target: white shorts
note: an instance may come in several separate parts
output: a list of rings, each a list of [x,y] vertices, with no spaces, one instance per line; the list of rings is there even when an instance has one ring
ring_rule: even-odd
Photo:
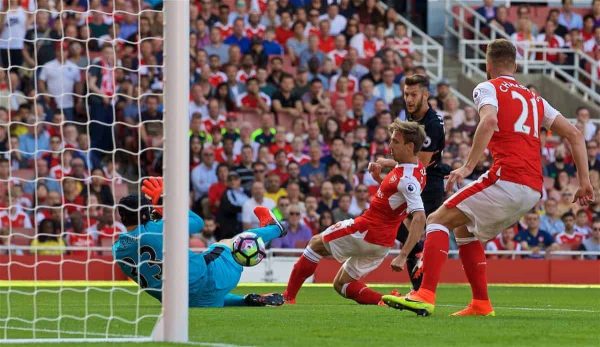
[[[337,261],[343,263],[343,268],[353,279],[357,280],[365,276],[377,268],[383,261],[391,248],[370,243],[364,240],[367,230],[361,230],[355,223],[355,219],[348,219],[339,222],[326,229],[322,234],[324,244],[327,249]]]
[[[488,171],[476,181],[464,187],[450,197],[444,204],[448,208],[456,207],[470,219],[470,223],[466,225],[469,231],[477,237],[480,241],[485,242],[497,236],[501,231],[515,223],[525,214],[535,206],[541,197],[541,193],[525,185],[502,180],[491,176]]]

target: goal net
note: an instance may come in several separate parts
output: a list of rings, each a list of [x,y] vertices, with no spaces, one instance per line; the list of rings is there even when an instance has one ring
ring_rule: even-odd
[[[163,18],[162,1],[140,0],[0,0],[0,226],[0,341],[83,339],[87,340],[148,339],[161,312],[161,305],[134,282],[128,281],[113,259],[112,246],[120,233],[126,231],[117,211],[119,199],[130,194],[139,194],[142,181],[146,176],[162,175],[163,141]],[[145,266],[152,262],[151,255],[140,252],[136,266]],[[137,272],[138,282],[144,283],[142,276]]]

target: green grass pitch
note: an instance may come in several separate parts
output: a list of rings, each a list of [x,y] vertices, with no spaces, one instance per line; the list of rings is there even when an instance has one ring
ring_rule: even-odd
[[[302,289],[296,304],[275,308],[223,308],[190,310],[190,340],[205,346],[394,346],[600,346],[600,288],[572,288],[493,286],[490,292],[498,317],[469,317],[465,318],[447,317],[451,313],[462,308],[471,297],[468,286],[441,286],[438,295],[438,304],[434,316],[423,318],[409,312],[374,306],[361,306],[340,297],[329,287],[307,287]],[[33,319],[34,305],[38,318],[55,316],[59,306],[64,319],[60,323],[60,330],[71,332],[65,337],[82,337],[77,334],[85,329],[93,333],[90,337],[98,337],[107,331],[114,337],[136,334],[132,325],[116,320],[110,322],[94,315],[112,315],[130,319],[146,314],[153,315],[159,313],[160,307],[149,295],[138,296],[125,293],[135,288],[120,288],[112,294],[94,289],[82,292],[83,288],[74,288],[57,295],[56,288],[38,288],[47,291],[34,297],[23,293],[31,292],[31,288],[13,288],[10,295],[0,294],[0,320],[9,316]],[[0,345],[3,338],[31,338],[30,326],[17,320],[0,323]],[[40,320],[37,325],[38,337],[57,337],[50,331],[58,329],[57,322]],[[237,289],[237,293],[283,291],[282,286],[244,286]],[[141,320],[137,334],[148,335],[154,323],[154,317]],[[83,316],[87,312],[90,317],[86,323],[70,318]],[[380,291],[386,293],[395,287],[376,287]],[[167,344],[153,343],[144,345],[158,346]],[[110,346],[132,346],[124,343]],[[73,346],[82,344],[52,344]]]

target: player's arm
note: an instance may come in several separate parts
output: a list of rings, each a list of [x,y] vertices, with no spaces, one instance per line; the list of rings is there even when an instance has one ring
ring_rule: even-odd
[[[378,164],[383,168],[391,168],[395,167],[398,163],[394,160],[389,158],[378,158],[376,162]]]
[[[368,165],[368,170],[374,180],[381,184],[381,183],[383,179],[381,175],[382,166],[379,164],[374,162],[370,162]]]
[[[398,184],[398,191],[402,193],[407,203],[407,211],[411,217],[411,221],[408,227],[408,237],[404,243],[399,255],[393,259],[391,266],[393,271],[401,271],[404,269],[408,255],[420,239],[425,228],[426,219],[423,202],[421,196],[421,191],[419,183],[413,178],[409,178],[403,177]]]
[[[486,104],[480,108],[480,122],[474,134],[473,143],[466,162],[462,167],[452,171],[448,177],[446,188],[447,191],[451,190],[454,184],[470,175],[483,155],[485,150],[489,143],[498,125],[497,108],[492,105]]]
[[[551,131],[564,138],[565,138],[571,147],[572,155],[576,166],[579,184],[579,188],[575,194],[573,202],[578,201],[583,206],[587,205],[590,201],[594,201],[594,193],[589,176],[589,169],[587,159],[587,153],[584,136],[581,131],[567,121],[560,113],[552,122],[550,126]],[[546,102],[544,106],[546,109]],[[548,125],[544,118],[546,125]]]

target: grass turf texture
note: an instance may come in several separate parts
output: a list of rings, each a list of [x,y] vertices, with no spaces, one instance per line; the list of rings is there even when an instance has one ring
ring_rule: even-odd
[[[304,287],[297,299],[298,304],[274,308],[251,308],[247,307],[196,309],[190,310],[190,340],[216,346],[234,345],[269,346],[511,346],[599,346],[598,322],[600,317],[600,288],[491,287],[490,292],[498,317],[448,317],[449,314],[462,308],[471,297],[468,286],[442,286],[438,293],[438,304],[434,316],[423,318],[409,312],[374,306],[360,306],[337,295],[331,287]],[[134,320],[137,308],[140,314],[156,315],[161,307],[147,295],[139,295],[139,309],[136,304],[138,296],[125,293],[125,289],[133,292],[135,288],[123,288],[112,294],[112,305],[109,293],[93,290],[88,291],[88,314],[110,315],[111,306],[113,315]],[[0,319],[6,318],[10,308],[10,317],[33,318],[33,296],[14,293],[15,289],[31,293],[32,288],[13,288],[9,299],[4,293],[0,294]],[[85,312],[85,294],[73,291],[62,291],[62,315],[84,316]],[[56,315],[59,297],[57,293],[41,293],[36,297],[37,317],[52,317]],[[32,327],[12,319],[6,325],[13,328],[7,330],[8,338],[31,338],[31,331],[13,329]],[[112,336],[135,334],[134,326],[113,320],[107,329]],[[93,317],[87,321],[87,331],[103,334],[107,328],[107,320]],[[66,318],[61,321],[61,329],[74,332],[83,331],[83,322]],[[282,291],[283,287],[246,287],[238,288],[237,293]],[[154,323],[154,318],[141,320],[138,333],[148,336]],[[57,322],[38,322],[37,329],[57,330]],[[56,337],[56,334],[39,332],[38,337]],[[388,293],[393,287],[378,287],[378,291]],[[4,322],[0,326],[0,344],[4,336]],[[110,346],[131,346],[130,342]],[[82,337],[70,333],[64,337]],[[143,344],[157,346],[167,344]],[[67,346],[81,345],[72,343]],[[53,290],[58,288],[41,288]]]

